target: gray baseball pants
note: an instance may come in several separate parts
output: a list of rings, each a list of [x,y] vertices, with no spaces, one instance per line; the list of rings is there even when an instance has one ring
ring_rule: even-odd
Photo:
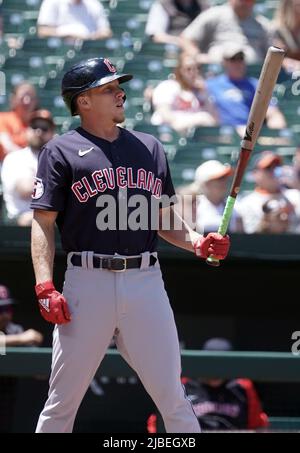
[[[181,366],[179,343],[173,314],[164,286],[158,260],[154,266],[149,266],[150,253],[142,253],[142,263],[140,269],[130,269],[123,272],[93,269],[93,252],[82,252],[82,267],[74,267],[70,261],[72,253],[68,255],[68,267],[66,272],[63,293],[67,300],[72,316],[71,322],[65,325],[55,325],[53,339],[52,369],[50,378],[48,398],[40,416],[36,429],[36,433],[67,433],[72,432],[75,417],[81,402],[99,366],[114,335],[118,349],[122,356],[135,371],[163,417],[166,431],[176,433],[196,433],[201,431],[190,402],[186,397],[180,380]]]

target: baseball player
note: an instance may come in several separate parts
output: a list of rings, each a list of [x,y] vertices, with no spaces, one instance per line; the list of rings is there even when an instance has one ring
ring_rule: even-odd
[[[163,147],[157,139],[150,135],[120,128],[118,124],[123,122],[125,94],[120,85],[133,77],[128,74],[118,74],[109,59],[93,58],[73,66],[64,76],[62,82],[62,96],[72,115],[78,114],[81,119],[81,127],[54,138],[41,150],[32,203],[34,214],[32,229],[32,256],[36,278],[35,288],[42,316],[54,325],[52,367],[48,399],[38,421],[37,433],[71,432],[78,408],[113,336],[123,357],[137,373],[162,415],[167,432],[199,433],[199,424],[180,382],[181,363],[177,333],[173,315],[164,286],[156,250],[158,232],[163,238],[204,258],[212,253],[222,260],[227,256],[230,239],[213,232],[204,237],[195,232],[180,218],[182,229],[153,227],[151,219],[156,201],[162,201],[158,216],[163,220],[172,210],[174,191]],[[62,294],[56,290],[52,281],[55,249],[54,234],[55,222],[59,228],[63,247],[67,254],[67,270]],[[147,218],[146,225],[136,228],[131,218]],[[133,205],[138,196],[141,206],[137,215]],[[124,210],[124,200],[127,196],[127,204]]]

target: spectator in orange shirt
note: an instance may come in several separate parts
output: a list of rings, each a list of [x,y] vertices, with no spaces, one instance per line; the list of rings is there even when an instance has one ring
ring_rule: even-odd
[[[0,162],[3,160],[4,156],[10,152],[27,146],[27,129],[32,112],[37,109],[38,101],[36,90],[29,82],[22,82],[13,89],[10,103],[11,107],[11,111],[0,113]]]

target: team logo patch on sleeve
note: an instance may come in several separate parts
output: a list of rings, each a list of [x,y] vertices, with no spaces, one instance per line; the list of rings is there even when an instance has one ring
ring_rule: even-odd
[[[37,199],[41,198],[44,193],[44,185],[42,181],[42,179],[35,177],[34,182],[34,186],[32,194],[32,199]]]

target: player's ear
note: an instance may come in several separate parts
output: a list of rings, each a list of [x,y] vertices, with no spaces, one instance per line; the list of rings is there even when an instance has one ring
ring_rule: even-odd
[[[90,102],[89,97],[85,95],[79,95],[77,99],[77,105],[79,109],[86,110],[89,108]]]

